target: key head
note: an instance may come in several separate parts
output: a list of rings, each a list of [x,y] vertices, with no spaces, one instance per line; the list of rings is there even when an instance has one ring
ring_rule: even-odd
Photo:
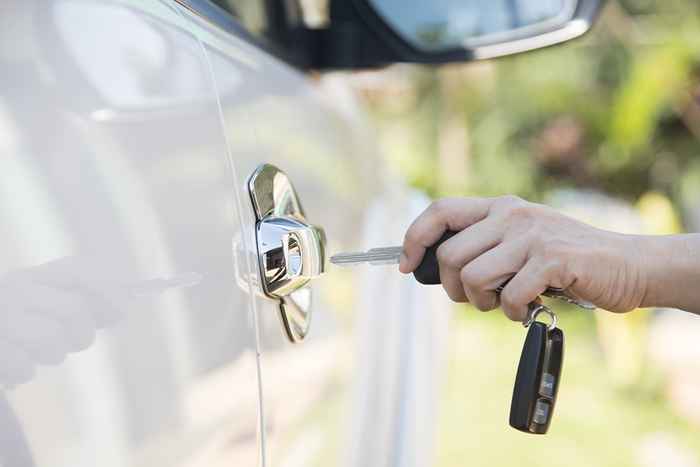
[[[419,265],[413,273],[416,280],[420,283],[427,285],[433,285],[440,284],[441,282],[438,263],[436,254],[439,247],[442,243],[459,232],[447,230],[435,244],[426,249],[423,259]]]
[[[514,385],[509,422],[512,427],[527,433],[542,434],[547,432],[552,417],[558,389],[563,357],[563,332],[557,328],[549,330],[545,324],[537,321],[530,325],[522,351]]]

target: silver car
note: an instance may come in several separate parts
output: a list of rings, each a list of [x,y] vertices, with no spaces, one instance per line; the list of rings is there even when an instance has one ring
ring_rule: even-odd
[[[430,464],[443,339],[448,320],[443,295],[387,268],[336,270],[327,264],[328,253],[399,243],[407,225],[428,201],[402,184],[379,160],[370,127],[341,75],[316,72],[376,67],[398,62],[445,63],[500,56],[563,42],[587,31],[600,6],[598,0],[435,1],[391,0],[272,1],[252,0],[100,0],[8,0],[0,9],[0,467],[248,466],[414,466]]]

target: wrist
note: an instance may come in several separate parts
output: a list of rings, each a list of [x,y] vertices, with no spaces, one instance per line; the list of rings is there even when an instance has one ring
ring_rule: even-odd
[[[615,233],[616,240],[613,244],[621,255],[622,261],[620,267],[617,285],[620,289],[619,310],[630,311],[637,308],[649,306],[645,304],[648,299],[656,294],[655,283],[653,275],[657,272],[653,266],[656,262],[655,257],[661,253],[653,250],[649,243],[652,237],[640,235],[620,234]]]
[[[663,299],[661,292],[664,290],[659,281],[664,279],[664,274],[659,269],[658,265],[668,253],[665,251],[668,247],[661,242],[659,237],[640,235],[634,235],[634,260],[639,270],[639,275],[644,278],[640,303],[639,307],[644,308],[658,306]]]
[[[647,279],[640,307],[655,307],[688,308],[683,287],[692,286],[698,273],[698,264],[700,264],[697,251],[690,246],[691,235],[669,235],[665,236],[641,236],[638,240],[638,254],[641,273]]]

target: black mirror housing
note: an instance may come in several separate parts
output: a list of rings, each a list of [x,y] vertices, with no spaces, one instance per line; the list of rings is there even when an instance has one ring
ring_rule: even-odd
[[[313,56],[309,68],[320,70],[364,69],[379,67],[394,63],[442,64],[493,58],[538,49],[568,41],[584,34],[589,30],[606,0],[562,0],[569,2],[569,11],[552,21],[543,21],[521,28],[517,22],[509,29],[461,40],[452,38],[435,40],[448,28],[441,23],[423,35],[414,23],[410,28],[401,28],[391,22],[390,11],[384,11],[384,17],[375,5],[386,0],[330,0],[330,23],[327,28],[313,31]],[[403,0],[402,8],[424,8],[422,0]],[[443,14],[446,20],[451,20],[450,13],[437,10],[437,14]],[[414,21],[420,17],[420,13],[410,18]],[[542,0],[524,0],[534,4]],[[426,19],[426,25],[433,28],[433,24]],[[508,14],[515,16],[516,11],[508,10]],[[471,25],[478,30],[480,24]],[[508,5],[517,5],[516,1]]]

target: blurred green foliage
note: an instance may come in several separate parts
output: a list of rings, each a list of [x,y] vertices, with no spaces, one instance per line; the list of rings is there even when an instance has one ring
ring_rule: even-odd
[[[696,0],[610,0],[594,30],[582,39],[569,44],[509,58],[436,68],[403,66],[386,70],[386,85],[366,93],[390,167],[395,167],[416,187],[435,197],[450,195],[492,196],[512,193],[534,201],[547,201],[555,191],[572,188],[605,194],[637,215],[646,233],[674,233],[686,228],[700,230],[700,3]],[[451,330],[447,389],[443,395],[437,465],[567,465],[700,465],[698,429],[685,415],[669,409],[672,399],[662,375],[648,360],[650,313],[640,311],[622,316],[605,313],[589,314],[559,308],[569,344],[553,432],[545,437],[524,436],[506,426],[510,394],[523,328],[507,325],[500,313],[486,315],[461,308]],[[682,463],[677,456],[690,455],[691,461]],[[597,214],[595,206],[587,212]]]
[[[633,202],[649,190],[663,193],[676,203],[696,195],[700,171],[700,3],[694,0],[628,0],[608,3],[596,27],[585,38],[566,45],[493,61],[438,68],[403,67],[397,74],[410,83],[406,90],[369,99],[393,166],[398,166],[413,184],[432,195],[463,194],[493,195],[513,193],[535,200],[543,200],[551,189],[572,187],[596,189]]]

